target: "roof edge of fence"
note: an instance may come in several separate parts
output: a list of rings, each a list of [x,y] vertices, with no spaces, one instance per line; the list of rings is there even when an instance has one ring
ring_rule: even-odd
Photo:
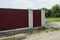
[[[1,9],[16,9],[25,10],[30,10],[28,9],[30,8],[26,9],[22,8],[24,9],[21,8],[0,8]],[[42,9],[29,9],[31,10],[40,10]]]

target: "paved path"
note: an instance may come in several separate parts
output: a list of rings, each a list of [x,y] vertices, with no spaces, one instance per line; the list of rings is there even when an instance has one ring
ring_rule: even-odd
[[[51,32],[51,31],[47,33],[48,32],[37,33],[39,34],[33,34],[25,39],[23,40],[60,40],[60,29],[59,31],[55,31]]]
[[[60,22],[46,22],[45,25],[47,27],[60,27]]]

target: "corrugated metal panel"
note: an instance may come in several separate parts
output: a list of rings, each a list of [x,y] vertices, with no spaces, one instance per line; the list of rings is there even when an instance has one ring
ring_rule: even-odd
[[[22,10],[18,9],[0,9],[0,30],[6,30],[19,28],[23,28],[28,27],[28,10],[24,10],[20,9]]]
[[[41,26],[41,10],[33,10],[33,26],[36,27]]]

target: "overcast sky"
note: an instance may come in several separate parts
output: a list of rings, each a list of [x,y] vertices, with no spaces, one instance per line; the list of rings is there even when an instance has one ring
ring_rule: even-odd
[[[0,8],[18,8],[25,9],[29,8],[33,9],[42,8],[44,7],[50,9],[53,5],[58,4],[60,5],[60,0],[0,0]]]

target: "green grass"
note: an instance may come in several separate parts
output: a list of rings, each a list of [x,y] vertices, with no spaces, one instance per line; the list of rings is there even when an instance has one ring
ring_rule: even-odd
[[[60,28],[54,27],[45,28],[47,27],[42,27],[38,29],[38,30],[42,31],[47,31],[45,30],[50,31],[56,31],[60,30]]]
[[[46,20],[44,21],[49,22],[60,21],[60,18],[45,18]]]
[[[51,31],[55,31],[60,30],[60,28],[51,27],[51,29],[50,27]]]

